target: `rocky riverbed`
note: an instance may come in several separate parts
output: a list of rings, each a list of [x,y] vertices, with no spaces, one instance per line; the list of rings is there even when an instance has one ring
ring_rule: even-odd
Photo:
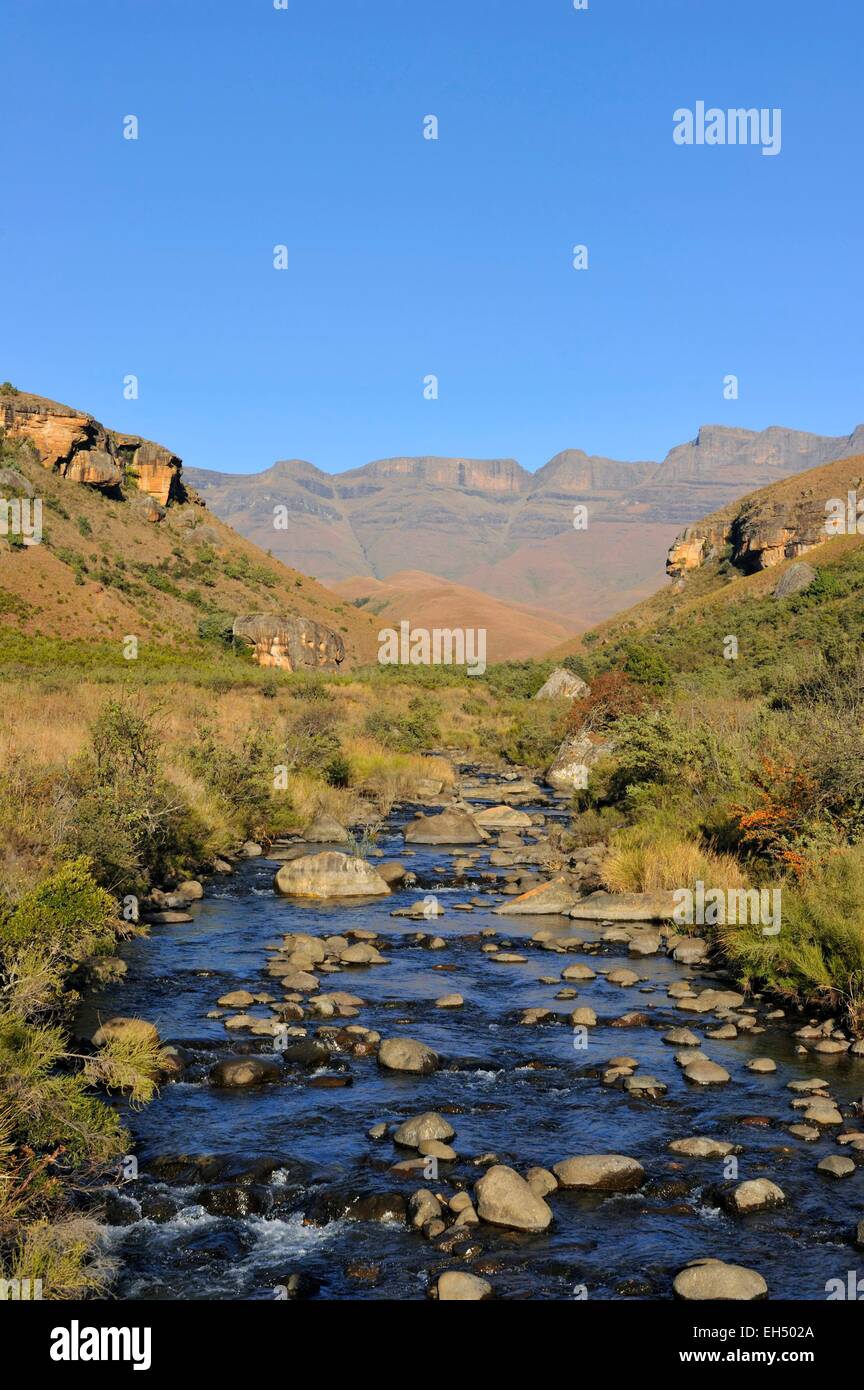
[[[117,1262],[113,1295],[123,1299],[425,1298],[619,1299],[782,1298],[821,1300],[864,1259],[864,1058],[835,1023],[745,995],[721,974],[700,942],[683,941],[632,902],[585,898],[599,886],[596,851],[564,856],[554,846],[567,803],[529,783],[464,769],[457,805],[396,808],[362,869],[344,865],[339,841],[280,845],[207,882],[204,898],[159,913],[148,936],[125,947],[126,978],[89,1001],[80,1018],[83,1033],[116,1016],[145,1018],[172,1047],[172,1075],[152,1104],[124,1116],[135,1139],[135,1164],[103,1198],[105,1247]],[[316,875],[342,896],[313,899]],[[437,816],[448,842],[434,845]]]

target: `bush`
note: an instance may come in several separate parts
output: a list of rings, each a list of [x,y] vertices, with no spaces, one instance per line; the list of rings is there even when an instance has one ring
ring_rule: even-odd
[[[553,761],[566,732],[567,712],[564,702],[553,700],[531,701],[524,702],[500,742],[497,751],[511,763],[541,768],[545,768]]]

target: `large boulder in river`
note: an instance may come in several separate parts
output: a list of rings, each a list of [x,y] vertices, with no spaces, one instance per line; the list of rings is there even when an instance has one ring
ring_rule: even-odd
[[[454,1137],[455,1132],[452,1126],[438,1113],[429,1111],[407,1119],[398,1127],[393,1136],[394,1143],[408,1148],[419,1149],[421,1143],[435,1141],[448,1141]]]
[[[610,1192],[633,1192],[641,1186],[645,1178],[645,1172],[640,1163],[634,1159],[620,1154],[594,1154],[568,1158],[554,1165],[553,1171],[563,1189],[577,1189]]]
[[[546,681],[536,693],[533,699],[558,698],[565,698],[570,699],[581,698],[590,693],[588,685],[577,675],[562,667],[557,667],[550,675]]]
[[[554,760],[545,776],[545,782],[558,791],[572,791],[586,788],[589,770],[603,757],[612,751],[613,745],[586,733],[580,733],[564,740],[560,746]]]
[[[492,1286],[486,1281],[465,1271],[446,1271],[439,1276],[436,1287],[437,1301],[480,1301],[490,1298],[492,1294]]]
[[[715,1259],[700,1259],[692,1262],[679,1272],[672,1285],[677,1298],[688,1301],[745,1301],[765,1298],[768,1291],[767,1283],[758,1272],[739,1265],[731,1264]]]
[[[403,1037],[394,1037],[383,1040],[378,1051],[378,1064],[387,1070],[424,1074],[429,1074],[437,1069],[439,1062],[437,1052],[417,1040]]]
[[[675,908],[675,900],[673,892],[660,890],[652,892],[637,892],[615,893],[597,891],[579,900],[568,913],[570,917],[583,920],[601,920],[630,922],[643,921],[663,921],[672,919]]]
[[[275,874],[274,887],[282,896],[321,899],[389,895],[390,887],[371,865],[362,859],[335,851],[327,851],[314,855],[303,856],[283,864]]]
[[[478,825],[473,816],[463,810],[446,810],[439,814],[428,816],[420,813],[405,828],[404,836],[406,843],[439,845],[462,844],[480,844],[489,839],[488,833]]]
[[[531,817],[528,813],[502,803],[501,805],[490,807],[474,814],[475,823],[485,829],[512,830],[525,830],[531,827],[532,823]]]
[[[214,1065],[210,1072],[211,1083],[217,1086],[231,1088],[240,1088],[275,1082],[279,1080],[283,1072],[278,1059],[259,1056],[224,1058]]]
[[[578,893],[564,878],[559,877],[541,884],[497,907],[493,911],[500,915],[527,915],[566,914],[578,900]]]
[[[476,1184],[474,1190],[477,1201],[477,1211],[481,1221],[511,1229],[527,1231],[543,1231],[551,1224],[553,1212],[549,1206],[516,1171],[504,1165],[494,1164]]]

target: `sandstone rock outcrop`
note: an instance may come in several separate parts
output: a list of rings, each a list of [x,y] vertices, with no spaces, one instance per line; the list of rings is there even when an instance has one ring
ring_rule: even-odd
[[[342,639],[338,634],[311,619],[277,614],[259,614],[236,617],[233,626],[234,638],[250,643],[254,648],[255,659],[259,665],[294,671],[302,669],[336,670],[345,658],[345,648]]]
[[[589,687],[581,678],[563,667],[559,667],[552,672],[546,681],[536,693],[533,699],[556,698],[572,698],[583,697],[589,693]]]
[[[42,466],[72,481],[107,490],[120,489],[127,493],[138,491],[163,507],[173,500],[183,500],[185,495],[181,480],[181,461],[167,449],[139,437],[110,431],[88,414],[31,393],[20,392],[0,395],[0,424],[9,438],[27,440],[34,448]]]
[[[548,785],[559,791],[570,791],[587,788],[590,769],[603,757],[612,751],[612,743],[586,733],[580,733],[564,739],[552,764],[546,773],[545,780]]]

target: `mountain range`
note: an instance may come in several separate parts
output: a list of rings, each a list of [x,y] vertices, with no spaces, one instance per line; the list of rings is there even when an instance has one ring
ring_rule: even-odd
[[[431,625],[464,626],[465,590],[475,590],[517,610],[493,612],[490,636],[500,655],[534,654],[525,650],[525,610],[541,611],[548,620],[575,634],[648,596],[662,580],[665,553],[683,527],[753,491],[810,468],[864,452],[864,425],[845,436],[823,436],[773,426],[760,432],[706,424],[692,441],[672,448],[662,461],[622,461],[566,449],[532,474],[513,459],[405,457],[383,459],[337,474],[326,473],[305,460],[284,460],[261,472],[242,475],[188,468],[183,474],[215,514],[263,549],[376,611],[384,596],[365,580],[385,581],[389,587],[388,615],[409,618],[421,608]],[[507,632],[512,629],[516,642],[508,647]]]

